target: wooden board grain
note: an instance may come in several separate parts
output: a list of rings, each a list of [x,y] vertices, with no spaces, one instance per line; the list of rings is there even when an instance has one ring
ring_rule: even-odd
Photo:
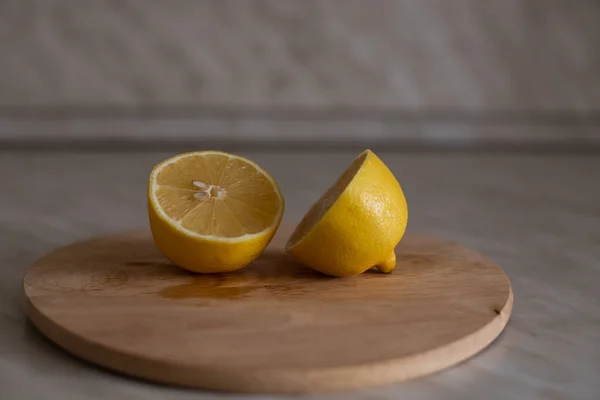
[[[64,349],[84,359],[126,374],[169,384],[241,392],[305,392],[357,388],[398,381],[434,372],[457,363],[477,353],[494,340],[506,325],[512,308],[512,294],[510,282],[502,270],[487,258],[458,244],[432,237],[406,236],[397,248],[398,262],[396,270],[388,276],[371,270],[361,276],[344,279],[325,277],[297,263],[281,250],[290,231],[283,228],[266,251],[252,264],[238,272],[219,275],[193,275],[170,264],[156,249],[148,232],[142,231],[97,238],[59,249],[37,261],[24,277],[24,295],[28,316],[41,331]]]

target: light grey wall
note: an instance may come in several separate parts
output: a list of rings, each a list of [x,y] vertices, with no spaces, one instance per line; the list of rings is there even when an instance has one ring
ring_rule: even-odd
[[[343,125],[334,125],[362,115],[360,129],[353,122],[349,137],[429,137],[505,137],[498,119],[505,125],[548,127],[540,136],[597,139],[600,107],[600,2],[593,0],[320,0],[172,0],[73,1],[65,0],[17,0],[0,2],[0,137],[15,139],[69,137],[185,137],[296,138],[304,136],[316,141],[327,129],[339,132]],[[446,129],[444,124],[468,124],[479,121],[477,130]],[[569,128],[557,133],[553,115],[565,116]],[[280,112],[297,125],[276,125]],[[432,131],[430,117],[443,127]],[[146,124],[149,117],[158,124]],[[342,112],[327,114],[333,108]],[[319,123],[327,119],[329,127]]]

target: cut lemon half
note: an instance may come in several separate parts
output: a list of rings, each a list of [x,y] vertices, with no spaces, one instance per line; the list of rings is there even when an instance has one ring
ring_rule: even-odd
[[[390,170],[372,151],[366,149],[350,166],[342,175],[311,208],[291,236],[286,246],[286,250],[305,264],[325,274],[341,277],[357,275],[374,266],[383,272],[390,273],[396,265],[395,248],[405,232],[408,215],[407,203],[400,185]]]
[[[284,211],[284,199],[276,182],[264,169],[248,159],[218,151],[202,151],[179,154],[160,163],[153,169],[149,179],[148,202],[149,221],[155,243],[165,256],[175,264],[191,271],[205,273],[227,272],[241,268],[253,261],[269,243],[278,227]]]

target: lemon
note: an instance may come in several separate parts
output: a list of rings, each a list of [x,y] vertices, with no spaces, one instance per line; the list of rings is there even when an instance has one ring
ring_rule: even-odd
[[[279,225],[284,211],[284,199],[275,180],[263,169],[251,161],[238,156],[216,151],[201,151],[181,154],[168,159],[155,166],[149,178],[148,203],[149,220],[154,241],[163,254],[175,264],[191,271],[205,273],[215,273],[236,270],[252,262],[268,245]]]
[[[341,277],[357,275],[374,266],[383,272],[390,273],[396,265],[395,248],[405,232],[408,214],[407,203],[400,185],[390,170],[372,151],[366,149],[351,165],[336,182],[311,208],[296,228],[286,245],[286,251],[310,267],[328,275]]]

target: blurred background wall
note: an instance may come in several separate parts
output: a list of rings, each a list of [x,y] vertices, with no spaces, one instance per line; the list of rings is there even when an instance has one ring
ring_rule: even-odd
[[[0,9],[0,145],[21,147],[203,145],[305,146],[486,147],[584,149],[600,147],[600,2],[593,0],[227,0],[128,0],[114,1],[72,0],[3,0]]]

